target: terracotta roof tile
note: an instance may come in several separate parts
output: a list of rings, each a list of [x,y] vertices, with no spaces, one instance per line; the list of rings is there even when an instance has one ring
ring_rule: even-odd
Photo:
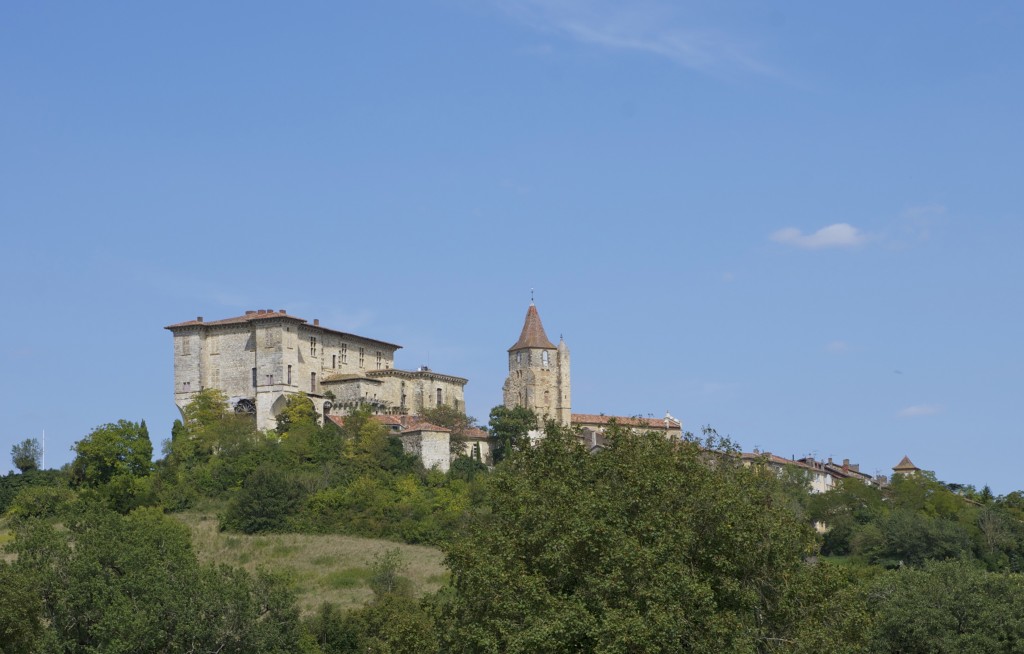
[[[550,342],[545,332],[538,312],[534,304],[531,304],[528,309],[521,334],[517,342],[508,351],[531,348],[550,349],[557,349],[555,345]]]
[[[572,424],[592,425],[596,424],[601,425],[608,424],[610,420],[615,420],[617,424],[624,426],[635,427],[643,427],[651,429],[676,429],[681,428],[681,423],[675,420],[660,418],[628,417],[587,414],[571,414],[571,420]]]

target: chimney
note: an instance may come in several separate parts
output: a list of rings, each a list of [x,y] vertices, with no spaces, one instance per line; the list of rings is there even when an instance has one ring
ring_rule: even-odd
[[[258,310],[257,311],[257,315],[263,315],[265,314],[265,310],[264,309],[260,309]]]
[[[247,310],[245,313],[245,315],[252,315],[256,314],[256,311],[254,310]]]
[[[278,311],[280,312],[278,313],[282,314],[286,314],[286,311],[283,309],[282,309]]]
[[[196,321],[202,323],[203,321],[203,317],[201,316],[197,316]]]
[[[319,319],[314,319],[313,323],[315,327],[316,326],[319,326]]]

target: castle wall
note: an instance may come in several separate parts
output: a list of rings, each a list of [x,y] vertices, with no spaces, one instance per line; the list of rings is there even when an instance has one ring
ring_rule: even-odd
[[[442,472],[447,472],[450,467],[450,434],[446,431],[436,431],[424,429],[401,434],[403,450],[407,453],[416,455],[420,457],[425,468],[434,468]]]

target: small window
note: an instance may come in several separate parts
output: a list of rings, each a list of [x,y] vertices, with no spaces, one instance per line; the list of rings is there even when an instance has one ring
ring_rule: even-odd
[[[517,350],[516,355],[516,362],[517,364],[522,362],[522,352]]]
[[[190,338],[186,337],[181,340],[181,351],[182,355],[190,355],[191,353]]]
[[[549,365],[549,352],[545,350],[545,351],[542,352],[542,363],[543,367],[548,367]]]
[[[337,359],[337,355],[332,355],[332,369],[336,368]]]
[[[358,352],[359,356],[359,367],[362,368],[364,367],[364,361],[365,357],[364,356],[365,352],[363,347],[360,347]]]
[[[317,388],[316,385],[316,373],[311,371],[310,385],[311,393],[316,393]]]
[[[376,367],[379,371],[382,367],[382,361],[383,359],[381,351],[377,351],[376,354]]]
[[[190,389],[191,383],[189,382],[183,382],[182,389],[185,392],[190,392],[191,388]]]
[[[310,337],[310,354],[312,355],[316,355],[316,337]]]
[[[341,361],[342,365],[347,365],[347,344],[342,344],[341,349]]]
[[[255,367],[251,369],[252,384],[253,388],[257,386],[257,367],[256,369]]]
[[[292,366],[288,364],[287,369],[287,383],[288,385],[292,385]]]
[[[216,336],[210,336],[208,338],[210,353],[211,355],[215,354],[219,354],[219,338]]]
[[[441,406],[442,405],[443,397],[443,392],[441,388],[437,388],[436,391],[436,402],[437,406]]]

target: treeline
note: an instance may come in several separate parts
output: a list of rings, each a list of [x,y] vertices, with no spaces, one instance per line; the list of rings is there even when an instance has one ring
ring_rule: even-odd
[[[5,507],[15,560],[0,566],[0,652],[264,651],[269,652],[822,652],[1024,652],[1024,577],[1018,573],[1023,532],[1018,494],[1000,498],[966,487],[944,485],[929,475],[898,478],[886,490],[848,481],[829,493],[813,496],[796,470],[783,475],[767,466],[744,466],[733,444],[713,433],[677,442],[611,427],[606,448],[590,454],[571,430],[549,424],[539,445],[526,447],[523,436],[534,418],[526,412],[497,409],[491,422],[505,459],[490,472],[470,459],[460,459],[447,475],[428,470],[402,452],[400,442],[364,412],[348,417],[344,427],[317,425],[311,406],[296,398],[283,414],[277,434],[259,434],[247,418],[228,413],[222,398],[210,392],[192,404],[156,463],[150,463],[146,425],[124,422],[102,426],[76,445],[76,460],[59,478],[28,473],[0,478],[0,499],[15,476],[22,487]],[[343,614],[326,603],[313,616],[299,617],[287,583],[278,577],[198,564],[184,526],[164,513],[207,503],[223,506],[222,529],[242,531],[304,531],[350,533],[437,544],[445,550],[452,579],[439,592],[415,600],[395,553],[377,559],[370,584],[375,597],[366,607]]]

